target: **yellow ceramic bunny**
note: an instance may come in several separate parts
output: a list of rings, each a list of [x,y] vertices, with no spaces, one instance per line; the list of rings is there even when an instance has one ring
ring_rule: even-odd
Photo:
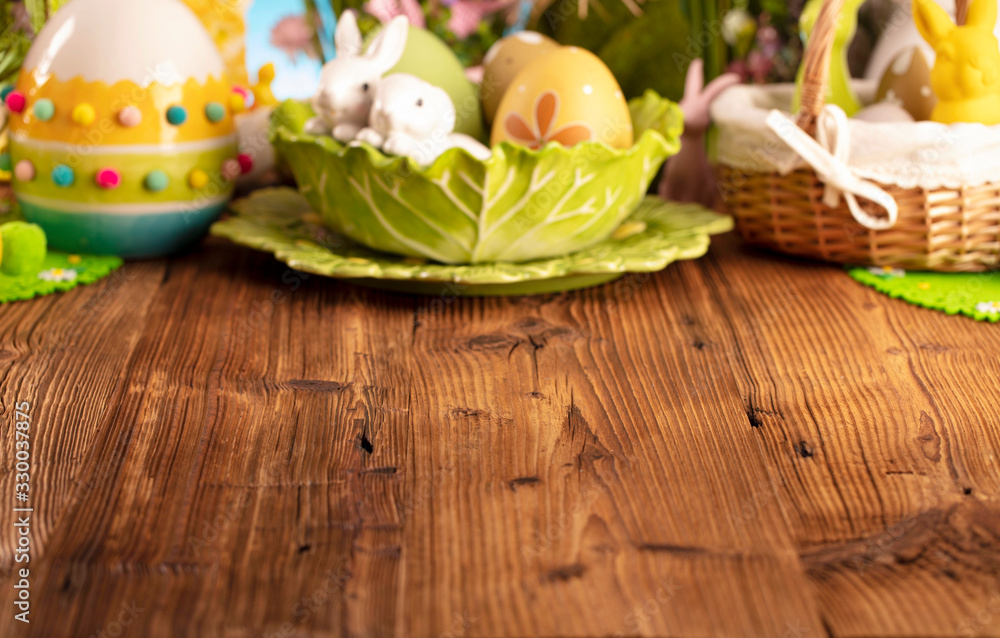
[[[969,6],[966,25],[956,26],[945,11],[932,0],[913,0],[913,13],[916,25],[922,36],[935,50],[937,58],[931,77],[931,87],[940,99],[931,116],[932,121],[944,123],[975,122],[990,125],[1000,124],[1000,45],[993,32],[997,17],[997,0],[972,0]]]

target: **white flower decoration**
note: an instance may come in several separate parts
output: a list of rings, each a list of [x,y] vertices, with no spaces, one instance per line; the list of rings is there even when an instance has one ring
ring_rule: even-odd
[[[871,274],[885,278],[902,278],[906,276],[906,271],[902,269],[889,267],[890,266],[872,266],[867,269]]]
[[[1000,301],[988,301],[979,303],[975,306],[977,311],[985,314],[992,315],[1000,314]]]
[[[38,273],[38,278],[50,282],[71,282],[76,280],[77,276],[76,270],[72,269],[51,268],[51,269]]]
[[[729,11],[723,18],[720,31],[725,42],[731,46],[735,46],[739,41],[743,34],[752,34],[756,26],[756,22],[749,12],[744,9],[737,8]]]

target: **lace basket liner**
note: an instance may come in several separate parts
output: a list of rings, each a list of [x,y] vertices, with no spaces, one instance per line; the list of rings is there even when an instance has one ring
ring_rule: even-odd
[[[845,129],[837,130],[837,137],[847,148],[847,163],[857,177],[903,188],[940,189],[983,185],[1000,177],[1000,127],[977,124],[946,125],[933,122],[881,123],[847,120]],[[721,131],[717,148],[717,161],[729,167],[759,172],[777,172],[784,175],[809,165],[767,125],[768,116],[775,110],[787,114],[792,101],[794,84],[760,86],[741,85],[728,90],[712,104],[712,118]],[[862,101],[868,103],[874,98],[875,84],[869,81],[856,81],[854,86]],[[826,112],[835,112],[835,107],[825,107]]]
[[[785,85],[735,87],[726,92],[712,107],[712,116],[720,131],[717,155],[724,203],[736,220],[738,231],[749,241],[792,254],[842,263],[947,271],[981,271],[1000,264],[1000,177],[1000,126],[988,127],[980,124],[876,123],[849,120],[839,107],[824,104],[830,55],[837,18],[845,0],[825,0],[806,53],[801,112],[795,121],[787,113],[795,87]],[[860,81],[857,86],[861,98],[870,101],[875,87]]]

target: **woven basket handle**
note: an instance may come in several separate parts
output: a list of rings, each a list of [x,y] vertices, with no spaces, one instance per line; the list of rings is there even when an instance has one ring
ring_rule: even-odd
[[[956,0],[956,24],[960,26],[965,24],[967,19],[968,11],[970,0]]]
[[[845,4],[845,0],[826,0],[821,9],[806,48],[804,59],[804,76],[801,95],[801,106],[797,119],[798,126],[813,136],[819,115],[824,107],[829,81],[829,71],[833,47],[839,18]],[[970,0],[956,0],[956,24],[963,25],[966,20]]]
[[[817,121],[824,106],[829,83],[829,72],[831,59],[839,18],[846,0],[825,0],[808,41],[803,62],[804,74],[801,92],[801,105],[797,120],[797,125],[810,135],[814,134]]]

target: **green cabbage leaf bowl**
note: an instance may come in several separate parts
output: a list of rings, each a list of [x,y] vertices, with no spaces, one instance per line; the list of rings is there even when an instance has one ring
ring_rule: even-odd
[[[280,157],[289,166],[305,198],[331,229],[375,250],[450,264],[476,264],[502,261],[519,262],[570,254],[606,240],[637,209],[664,160],[679,151],[684,118],[678,106],[650,91],[629,104],[638,141],[629,149],[614,149],[601,142],[587,142],[568,148],[552,142],[538,151],[505,142],[494,147],[491,158],[481,162],[462,149],[451,149],[423,168],[409,158],[387,156],[367,144],[344,145],[327,136],[314,136],[304,132],[305,124],[314,114],[309,104],[286,100],[272,115],[270,137]]]

